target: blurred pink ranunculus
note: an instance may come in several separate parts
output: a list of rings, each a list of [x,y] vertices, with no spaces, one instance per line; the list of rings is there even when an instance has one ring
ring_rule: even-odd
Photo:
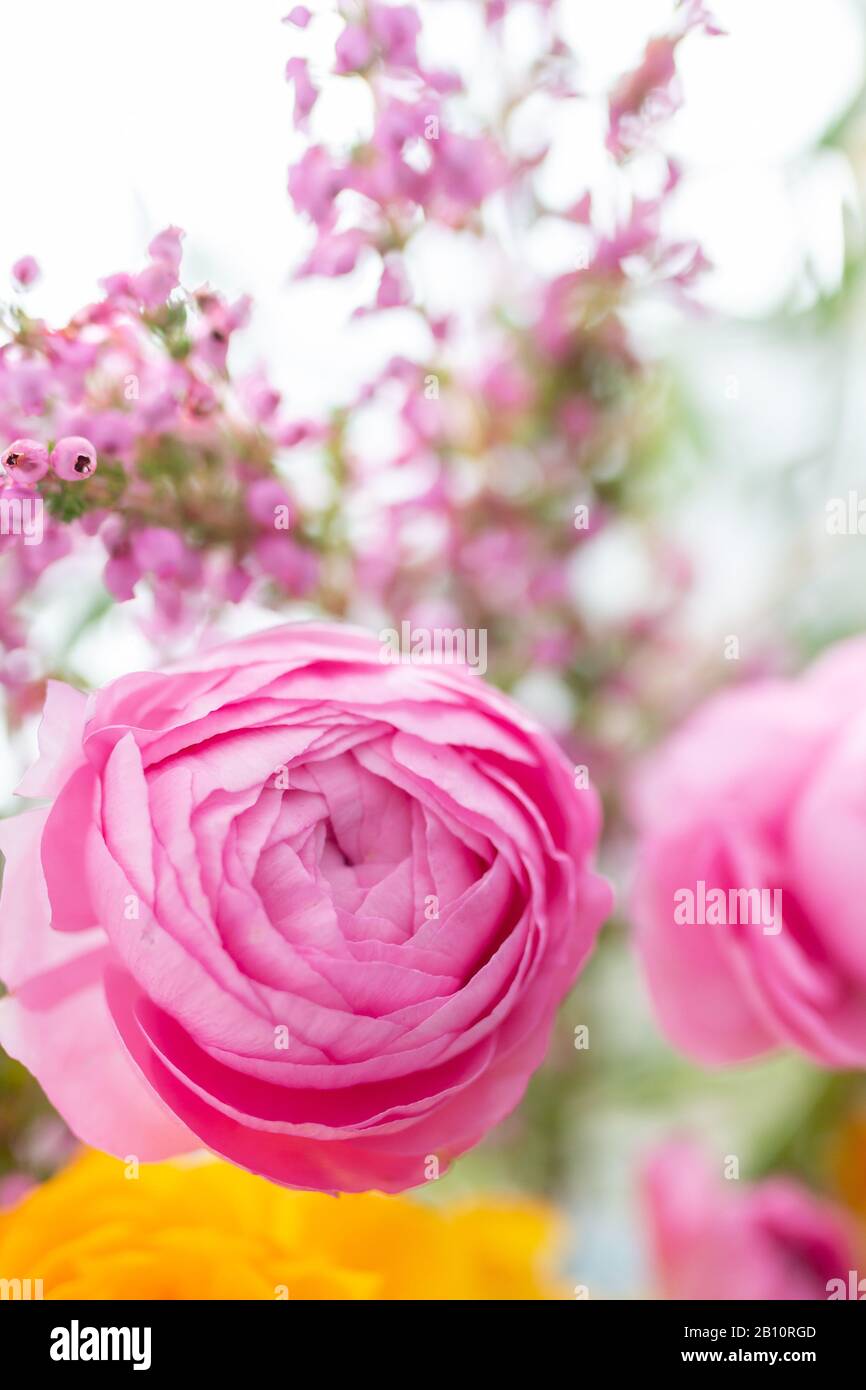
[[[818,1300],[844,1296],[857,1261],[852,1224],[843,1212],[789,1178],[773,1177],[752,1185],[713,1174],[703,1154],[688,1141],[673,1140],[656,1149],[645,1164],[642,1185],[654,1292],[669,1300]]]
[[[41,757],[19,790],[51,802],[2,824],[2,847],[7,857],[0,922],[0,975],[12,992],[0,1002],[0,1042],[30,1068],[80,1139],[117,1155],[153,1160],[205,1145],[240,1165],[286,1185],[328,1190],[405,1189],[434,1175],[515,1107],[545,1051],[555,1009],[587,956],[610,902],[609,888],[590,866],[600,824],[595,794],[574,788],[571,769],[546,732],[464,667],[385,663],[376,637],[346,626],[291,624],[213,650],[163,672],[127,675],[87,699],[69,686],[51,684],[40,737]]]
[[[636,780],[635,806],[641,833],[633,901],[638,944],[661,1025],[674,1044],[705,1064],[737,1061],[779,1046],[793,1046],[830,1067],[862,1067],[866,1061],[866,933],[863,928],[863,904],[866,899],[866,640],[838,644],[797,680],[767,679],[720,694],[708,702],[647,763]]]

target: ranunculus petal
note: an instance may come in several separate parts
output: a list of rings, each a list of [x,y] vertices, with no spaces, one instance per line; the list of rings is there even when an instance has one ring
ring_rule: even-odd
[[[13,916],[20,934],[4,932],[0,938],[0,973],[11,992],[0,1001],[0,1041],[7,1052],[38,1075],[47,1095],[76,1134],[86,1142],[121,1156],[132,1154],[147,1161],[167,1157],[196,1146],[192,1135],[147,1087],[117,1037],[105,1000],[103,975],[109,952],[99,928],[69,935],[50,930],[50,910],[40,864],[40,840],[47,807],[2,823],[0,846],[5,856],[3,910]]]

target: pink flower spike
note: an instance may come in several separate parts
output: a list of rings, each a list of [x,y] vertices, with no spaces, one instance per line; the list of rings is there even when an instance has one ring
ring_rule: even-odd
[[[57,476],[65,481],[81,481],[91,476],[97,468],[97,458],[96,451],[92,443],[82,436],[68,436],[58,441],[50,457],[50,464]]]
[[[296,6],[288,15],[284,17],[283,22],[290,24],[302,29],[306,28],[312,16],[310,10],[303,6]]]

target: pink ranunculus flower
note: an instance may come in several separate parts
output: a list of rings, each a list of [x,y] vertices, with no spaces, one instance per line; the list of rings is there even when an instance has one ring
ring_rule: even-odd
[[[636,781],[635,805],[641,832],[633,902],[638,945],[660,1022],[673,1043],[703,1063],[735,1062],[780,1046],[794,1046],[825,1065],[856,1068],[866,1065],[866,934],[863,929],[866,869],[866,640],[856,639],[833,648],[798,680],[763,679],[713,697],[650,759]]]
[[[654,1292],[669,1300],[818,1300],[840,1297],[840,1291],[848,1288],[850,1271],[857,1268],[856,1238],[851,1220],[840,1210],[791,1179],[776,1176],[752,1185],[725,1179],[720,1166],[716,1177],[701,1152],[688,1141],[672,1140],[654,1151],[644,1166],[642,1188]]]
[[[503,696],[461,666],[384,663],[384,644],[368,633],[342,626],[291,624],[224,646],[162,672],[124,676],[90,697],[52,683],[40,736],[41,757],[19,791],[51,802],[2,824],[2,847],[7,857],[0,924],[0,975],[11,991],[0,1003],[0,1040],[37,1078],[79,1138],[116,1155],[152,1160],[204,1146],[281,1184],[324,1190],[405,1189],[471,1146],[516,1105],[545,1051],[555,1009],[582,966],[609,906],[609,887],[591,869],[600,816],[594,793],[574,789],[570,768],[547,734]]]

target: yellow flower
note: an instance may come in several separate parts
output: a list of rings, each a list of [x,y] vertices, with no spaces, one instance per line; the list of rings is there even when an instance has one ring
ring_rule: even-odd
[[[440,1206],[375,1194],[335,1196],[284,1190],[231,1166],[215,1161],[130,1165],[87,1151],[55,1178],[28,1194],[15,1208],[0,1215],[0,1280],[40,1281],[45,1299],[541,1299],[561,1296],[548,1268],[557,1227],[551,1211],[540,1204],[505,1200]]]

